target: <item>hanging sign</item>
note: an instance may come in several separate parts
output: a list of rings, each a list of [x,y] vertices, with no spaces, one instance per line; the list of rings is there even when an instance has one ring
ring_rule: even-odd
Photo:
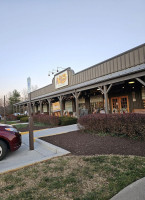
[[[31,78],[29,76],[27,79],[27,89],[28,95],[31,91]]]
[[[57,89],[65,86],[68,85],[68,72],[66,71],[63,72],[55,76],[55,88]]]
[[[60,111],[60,102],[58,101],[59,102],[52,103],[52,108],[54,113],[55,112]]]

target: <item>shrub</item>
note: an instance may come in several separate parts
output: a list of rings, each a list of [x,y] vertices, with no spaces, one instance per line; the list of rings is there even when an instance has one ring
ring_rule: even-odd
[[[20,118],[20,122],[28,122],[29,121],[29,117],[25,116],[24,118],[24,116]]]
[[[77,122],[77,118],[73,117],[63,116],[59,118],[60,120],[60,125],[63,126],[67,125],[76,124]]]
[[[124,135],[131,138],[137,137],[138,138],[142,138],[142,140],[145,136],[145,115],[141,114],[129,113],[127,114],[93,114],[81,117],[78,122],[83,128],[84,129],[90,132],[96,133],[105,133],[114,134],[118,136],[122,136]]]
[[[11,114],[11,115],[6,116],[6,119],[9,121],[16,121],[17,119],[17,117]]]
[[[17,115],[16,118],[17,116],[17,120],[19,120],[24,117],[26,117],[26,115]]]
[[[34,115],[33,118],[34,122],[38,122],[43,123],[47,125],[54,126],[58,126],[60,122],[59,121],[59,117],[55,116],[50,116],[47,114],[37,114],[39,115]]]

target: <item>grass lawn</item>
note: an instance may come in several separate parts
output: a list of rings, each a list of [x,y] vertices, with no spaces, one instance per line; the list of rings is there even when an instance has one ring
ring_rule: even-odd
[[[6,124],[12,125],[18,123],[18,121],[6,121]],[[0,123],[3,124],[4,124],[4,120],[1,120]]]
[[[127,156],[116,156],[110,155],[108,156],[67,156],[56,158],[43,162],[12,172],[5,174],[0,175],[0,200],[38,199],[41,200],[72,200],[108,200],[122,189],[131,183],[145,176],[145,157]]]
[[[37,123],[39,122],[35,123],[34,122],[34,127],[33,127],[35,131],[36,126],[37,128],[38,126],[40,130],[41,128],[44,129],[44,128],[49,126],[48,125],[41,123]],[[26,124],[16,124],[18,125],[13,125],[18,129],[16,130],[20,131],[24,128],[28,127],[30,125]],[[22,130],[22,132],[23,132],[23,131]]]

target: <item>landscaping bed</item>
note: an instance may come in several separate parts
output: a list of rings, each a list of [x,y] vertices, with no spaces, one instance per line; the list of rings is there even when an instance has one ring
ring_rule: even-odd
[[[65,133],[60,135],[50,136],[45,137],[41,138],[43,140],[50,143],[63,148],[71,152],[71,154],[76,155],[94,155],[111,154],[126,155],[130,155],[145,156],[145,141],[137,140],[129,138],[125,138],[114,136],[105,135],[101,136],[94,134],[87,133],[80,131],[72,131],[74,132]]]

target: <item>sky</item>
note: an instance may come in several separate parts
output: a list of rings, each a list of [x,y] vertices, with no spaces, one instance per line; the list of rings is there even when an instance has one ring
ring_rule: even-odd
[[[2,97],[15,89],[22,93],[23,88],[27,88],[27,78],[31,77],[32,85],[37,85],[39,89],[51,83],[53,76],[48,76],[49,71],[55,70],[59,67],[64,68],[71,67],[75,72],[75,73],[100,62],[137,46],[145,42],[145,0],[85,0],[0,0],[0,84],[0,97]]]

